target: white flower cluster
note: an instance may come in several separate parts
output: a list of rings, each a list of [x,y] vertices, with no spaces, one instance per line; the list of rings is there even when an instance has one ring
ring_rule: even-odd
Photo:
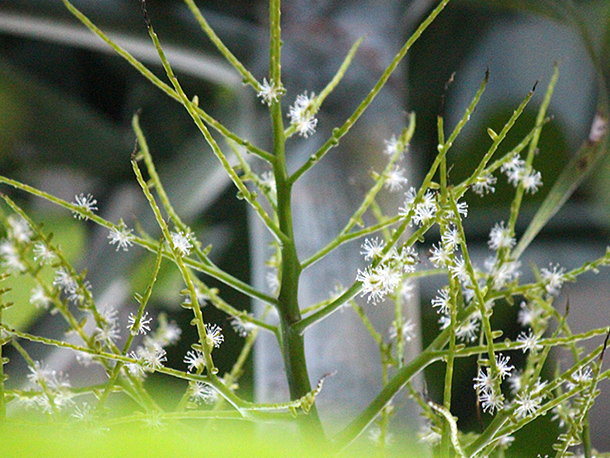
[[[87,298],[91,296],[91,286],[89,282],[81,279],[79,275],[68,270],[66,267],[60,266],[55,272],[53,284],[61,290],[65,294],[69,301],[79,304],[82,304]]]
[[[503,379],[511,375],[514,366],[509,365],[509,356],[505,357],[501,355],[496,355],[496,363],[497,371],[490,371],[490,367],[480,368],[477,376],[474,380],[474,385],[479,401],[484,412],[488,411],[493,414],[493,412],[502,410],[504,406],[504,395],[497,388]]]
[[[416,193],[415,188],[411,187],[405,195],[405,201],[403,206],[399,210],[399,215],[405,217],[413,210],[413,214],[411,221],[417,225],[423,225],[431,221],[435,217],[438,210],[435,193],[429,190],[425,192],[422,201],[413,207],[415,201]]]
[[[534,170],[526,164],[524,160],[517,154],[514,154],[510,159],[501,166],[501,171],[507,175],[508,181],[516,187],[520,186],[521,184],[528,193],[535,193],[542,185],[542,180],[541,173]]]
[[[181,231],[171,232],[171,239],[173,246],[178,252],[182,257],[188,256],[193,246],[191,242],[191,234],[185,233]]]
[[[174,321],[168,322],[165,314],[159,315],[159,325],[156,331],[151,335],[144,338],[142,344],[133,351],[129,352],[128,356],[136,360],[136,362],[126,364],[124,369],[132,375],[139,378],[143,378],[147,372],[153,372],[163,367],[164,364],[167,359],[165,347],[175,344],[180,338],[182,331]],[[145,312],[140,323],[140,330],[150,330],[150,325],[151,320]],[[133,334],[133,315],[129,317],[131,331]]]
[[[74,395],[71,389],[71,385],[67,377],[63,373],[58,373],[39,361],[34,361],[32,366],[28,367],[30,373],[26,376],[33,387],[33,391],[18,398],[20,403],[28,407],[36,407],[40,408],[47,413],[56,413],[74,404],[72,399]]]
[[[196,381],[198,382],[189,382],[189,399],[198,404],[202,403],[214,405],[218,399],[218,392],[210,385],[204,382]]]
[[[382,260],[382,256],[385,248],[385,243],[376,239],[365,239],[360,253],[364,255],[366,260],[372,260],[377,265],[372,265],[363,270],[358,270],[357,276],[356,280],[361,282],[362,286],[361,295],[363,296],[368,295],[367,301],[376,304],[384,299],[388,294],[392,294],[403,282],[403,275],[414,272],[419,259],[417,254],[413,247],[402,247],[398,249],[394,248],[387,254],[386,259]]]
[[[9,272],[22,272],[27,270],[22,258],[25,249],[24,246],[30,242],[33,236],[33,233],[28,223],[23,218],[12,215],[7,218],[7,237],[0,242],[0,258],[2,261],[2,266],[6,268]]]
[[[315,117],[314,106],[315,94],[313,93],[308,96],[306,92],[297,96],[294,104],[290,107],[288,115],[291,125],[295,126],[296,130],[301,136],[305,138],[314,133],[317,125],[317,118]]]
[[[519,155],[515,153],[505,162],[501,165],[500,169],[507,177],[509,183],[516,187],[522,185],[526,192],[534,194],[542,185],[542,180],[541,173],[532,169]],[[480,175],[475,177],[471,187],[472,191],[480,196],[495,192],[495,187],[497,180],[489,171],[485,170]]]

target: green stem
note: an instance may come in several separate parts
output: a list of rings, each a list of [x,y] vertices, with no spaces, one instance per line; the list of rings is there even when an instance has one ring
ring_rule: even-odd
[[[84,14],[77,9],[67,0],[62,0],[67,9],[82,23],[101,39],[105,42],[119,55],[155,86],[171,98],[181,103],[181,96],[170,86],[164,82],[138,60],[117,44],[109,37],[91,22]],[[228,129],[221,123],[212,117],[199,107],[195,107],[194,110],[207,124],[227,138],[232,140],[246,148],[249,152],[254,154],[267,161],[271,161],[272,157],[269,153],[253,145],[248,141],[240,137]]]
[[[559,77],[558,66],[556,62],[553,74],[543,101],[537,115],[536,126],[531,142],[529,144],[528,153],[526,159],[526,167],[531,170],[532,165],[537,148],[546,112],[550,103],[553,91]],[[515,233],[515,227],[525,191],[525,187],[521,181],[516,192],[515,197],[511,204],[510,213],[510,218],[507,227],[510,231],[511,235]]]
[[[417,41],[426,28],[432,23],[449,2],[449,0],[442,0],[439,4],[425,20],[420,25],[407,41],[383,73],[373,88],[352,114],[340,128],[333,129],[333,133],[329,140],[313,155],[308,159],[309,160],[291,176],[291,181],[294,183],[306,172],[310,169],[332,148],[338,145],[339,141],[351,128],[372,102],[383,87],[413,44]]]
[[[257,80],[253,76],[224,44],[222,41],[210,26],[193,0],[184,0],[184,1],[190,10],[202,29],[218,50],[226,59],[241,75],[244,83],[251,85],[255,90],[260,91],[261,87]]]
[[[5,385],[4,364],[5,362],[2,353],[4,341],[0,335],[0,425],[4,424],[6,420],[6,414],[5,391]],[[2,308],[0,308],[0,325],[2,322]]]
[[[362,413],[345,428],[332,439],[340,449],[345,448],[352,442],[369,426],[398,391],[414,376],[431,363],[439,359],[434,351],[443,347],[446,343],[448,336],[448,332],[443,332],[429,347],[407,365],[400,369],[388,382],[377,396]]]
[[[281,281],[277,307],[280,321],[280,346],[282,353],[291,399],[296,401],[311,392],[311,388],[305,355],[303,335],[292,327],[302,319],[298,299],[298,290],[301,268],[296,249],[291,209],[292,184],[289,179],[285,159],[285,137],[280,101],[272,103],[270,109],[273,131],[273,168],[277,192],[277,217],[279,222],[281,258]],[[271,33],[270,56],[270,78],[277,84],[281,84],[281,51],[280,0],[270,0],[270,29]],[[323,430],[314,404],[308,415],[299,416],[304,431],[323,437]]]
[[[184,261],[187,266],[193,269],[204,273],[222,282],[240,292],[246,295],[260,300],[271,305],[276,304],[276,299],[262,292],[257,290],[248,284],[234,277],[215,266],[208,258],[205,264],[190,258],[185,258]],[[118,224],[114,224],[95,214],[91,213],[85,213],[77,205],[58,198],[50,194],[9,178],[0,175],[0,183],[4,183],[44,199],[69,210],[84,216],[93,222],[110,230],[119,228]],[[155,253],[158,248],[158,242],[140,237],[134,237],[133,243]],[[168,258],[173,259],[173,255],[164,249],[163,255]],[[2,198],[8,202],[7,195]],[[23,212],[19,212],[27,219]]]

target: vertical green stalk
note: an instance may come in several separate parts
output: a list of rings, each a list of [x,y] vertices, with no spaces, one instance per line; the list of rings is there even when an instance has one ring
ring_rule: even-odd
[[[298,299],[299,280],[302,268],[296,251],[291,210],[292,184],[289,179],[285,157],[285,135],[281,107],[281,95],[270,107],[273,130],[273,170],[276,182],[277,196],[277,214],[281,233],[285,236],[281,242],[281,281],[277,307],[280,320],[280,342],[291,399],[296,400],[308,394],[311,390],[305,355],[303,335],[292,327],[302,319]],[[281,85],[281,28],[280,24],[281,10],[281,0],[270,0],[270,28],[271,32],[270,55],[270,79],[277,85]],[[306,421],[309,431],[318,435],[324,434],[314,404]]]
[[[450,277],[451,319],[449,327],[450,331],[449,340],[449,354],[446,358],[446,368],[443,399],[443,407],[450,413],[452,398],[452,394],[454,367],[456,350],[456,334],[458,319],[458,303],[455,291],[459,291],[459,287],[455,278]],[[451,433],[451,424],[446,420],[443,425],[443,431],[441,447],[441,457],[450,457]]]
[[[0,425],[4,424],[6,417],[6,411],[4,383],[5,379],[3,368],[5,361],[2,352],[4,342],[0,335]],[[2,322],[2,308],[0,308],[0,325]]]
[[[551,98],[553,92],[559,76],[558,64],[555,62],[554,70],[542,103],[537,114],[536,125],[532,139],[529,145],[528,152],[526,159],[526,167],[531,170],[532,165],[537,148],[547,110],[550,104]],[[520,183],[516,191],[515,197],[512,202],[510,210],[511,212],[509,221],[507,226],[513,235],[514,234],[517,219],[525,191],[524,183]]]
[[[8,336],[5,340],[2,336],[3,331],[0,329],[0,426],[4,424],[6,419],[5,385],[4,383],[6,379],[4,372],[4,364],[8,362],[3,355],[3,345],[8,342]],[[3,323],[2,321],[3,317],[3,309],[9,305],[0,300],[0,327]],[[6,273],[2,273],[0,276],[0,282],[6,279],[10,275]],[[0,299],[9,290],[5,288],[6,289],[0,289]],[[4,217],[3,213],[1,216]]]

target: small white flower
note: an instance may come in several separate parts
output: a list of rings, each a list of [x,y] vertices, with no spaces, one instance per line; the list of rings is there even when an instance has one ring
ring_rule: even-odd
[[[221,334],[222,328],[215,324],[206,324],[206,332],[208,345],[212,346],[218,349],[224,340],[224,336]]]
[[[520,261],[508,261],[503,263],[498,267],[494,267],[493,271],[489,274],[494,278],[494,286],[496,289],[500,289],[509,282],[519,277],[520,273],[519,269],[521,265]]]
[[[356,280],[362,282],[362,289],[361,296],[368,295],[367,301],[375,304],[384,299],[387,294],[393,292],[399,285],[401,281],[401,276],[400,271],[396,271],[387,265],[380,265],[374,268],[368,267],[364,271],[358,270],[357,276]]]
[[[413,298],[413,293],[415,289],[415,283],[412,281],[406,280],[401,283],[400,290],[399,289],[400,296],[405,302],[408,301]]]
[[[460,215],[464,218],[466,218],[468,215],[468,206],[467,202],[457,202],[456,205],[459,215]]]
[[[213,387],[206,383],[197,381],[199,382],[190,382],[189,386],[190,394],[190,398],[198,404],[202,402],[206,404],[215,404],[218,398],[218,393]]]
[[[127,354],[127,356],[133,359],[137,360],[137,362],[130,363],[126,363],[124,367],[127,372],[133,376],[139,379],[143,379],[146,375],[143,367],[140,361],[140,357],[138,355],[135,351],[132,351]]]
[[[462,256],[459,256],[454,259],[453,265],[449,266],[449,270],[453,278],[457,278],[462,284],[470,284],[470,277],[465,260]]]
[[[210,299],[209,295],[201,291],[199,287],[195,285],[194,287],[196,296],[196,300],[198,304],[201,308],[205,307]],[[185,296],[182,304],[186,307],[187,305],[190,306],[192,302],[191,299],[191,294],[189,290],[184,290],[181,294]]]
[[[441,315],[438,321],[441,330],[443,330],[447,328],[451,323],[451,316],[446,314],[441,314]]]
[[[402,330],[401,332],[402,336],[402,340],[406,342],[410,342],[415,336],[416,325],[410,319],[402,324]],[[398,334],[395,320],[389,330],[389,336],[392,340],[397,338]]]
[[[390,258],[392,262],[394,262],[397,267],[401,269],[404,274],[406,274],[414,272],[419,261],[419,256],[415,249],[411,246],[402,246],[400,249],[393,248],[390,254]]]
[[[180,338],[182,333],[182,329],[177,325],[175,321],[167,322],[167,317],[163,314],[159,314],[159,326],[153,336],[152,339],[155,344],[161,347],[164,347],[176,344]]]
[[[144,368],[149,372],[153,372],[163,367],[163,363],[167,361],[166,352],[164,349],[157,346],[147,346],[145,347],[139,347],[137,350],[137,354],[140,360],[142,360]]]
[[[512,370],[514,370],[514,366],[508,364],[510,359],[510,356],[503,356],[499,354],[496,357],[496,363],[499,373],[501,380],[511,375]]]
[[[439,289],[437,296],[430,301],[433,307],[438,309],[436,313],[443,314],[448,314],[450,310],[449,309],[449,303],[450,299],[449,294],[449,287],[443,287],[440,291]]]
[[[51,383],[56,374],[55,371],[51,370],[48,366],[44,365],[39,361],[34,361],[34,366],[28,366],[30,373],[26,376],[30,382],[35,385],[39,385],[43,383],[47,385]]]
[[[544,281],[545,285],[545,289],[549,294],[553,295],[557,295],[559,291],[565,280],[564,275],[565,269],[561,268],[557,265],[553,266],[551,263],[548,268],[541,268],[541,276]]]
[[[56,271],[54,277],[53,284],[61,289],[65,294],[71,294],[77,290],[78,286],[77,282],[67,270],[67,269],[63,267],[59,267]]]
[[[385,244],[383,240],[380,241],[377,237],[373,239],[367,238],[361,246],[360,254],[364,255],[364,259],[368,261],[381,257],[382,252],[385,246]]]
[[[514,395],[519,392],[521,391],[522,385],[521,381],[522,379],[522,373],[520,371],[513,373],[507,380],[507,381],[510,387],[510,392]]]
[[[188,256],[193,246],[190,240],[190,236],[181,231],[171,232],[171,236],[172,242],[176,250],[180,252],[181,256]]]
[[[544,390],[548,383],[548,381],[543,381],[539,378],[538,378],[535,383],[531,390],[531,393],[535,395],[540,395],[540,393]]]
[[[515,414],[518,419],[524,418],[535,413],[540,407],[541,397],[537,396],[532,397],[532,393],[526,392],[522,393],[519,393],[515,401],[517,407],[515,410]]]
[[[499,411],[503,409],[504,405],[504,397],[502,393],[498,393],[493,389],[485,391],[481,391],[478,396],[483,412],[489,411],[490,415],[494,413],[494,411]]]
[[[51,250],[44,243],[39,241],[35,245],[33,249],[34,256],[33,260],[38,261],[39,259],[40,264],[43,265],[47,264],[49,265],[53,263],[57,258],[56,254]]]
[[[413,222],[418,225],[422,225],[425,224],[435,217],[437,211],[437,207],[434,194],[430,191],[427,191],[424,195],[423,201],[416,205],[414,212],[413,218]]]
[[[461,341],[474,342],[476,339],[480,324],[477,318],[471,318],[466,322],[459,326],[456,332],[456,337]]]
[[[313,111],[313,102],[315,98],[315,94],[313,93],[309,96],[305,93],[298,96],[294,104],[290,107],[288,115],[290,119],[291,124],[295,126],[298,133],[305,138],[314,133],[317,125],[317,120]]]
[[[128,250],[133,244],[133,240],[136,239],[132,233],[132,229],[127,228],[124,222],[121,220],[118,226],[111,229],[108,235],[108,239],[110,240],[109,244],[117,244],[116,251],[122,248],[124,252]]]
[[[205,368],[205,362],[204,358],[203,353],[198,350],[188,351],[184,359],[184,363],[188,365],[189,372],[195,371],[200,372]]]
[[[77,303],[81,303],[85,300],[86,296],[90,296],[91,292],[91,285],[89,281],[85,281],[80,285],[76,284],[76,288],[73,290],[68,292],[68,300]]]
[[[120,336],[120,331],[117,317],[118,313],[117,309],[110,307],[106,307],[99,312],[101,319],[96,328],[96,340],[102,343],[113,344]]]
[[[265,186],[275,195],[277,194],[277,190],[275,178],[274,174],[270,171],[265,171],[260,175],[260,179],[261,185]]]
[[[522,344],[521,348],[525,354],[528,350],[531,353],[536,353],[541,350],[543,346],[539,344],[539,337],[537,336],[530,330],[529,334],[525,334],[525,332],[520,333],[516,340]]]
[[[502,248],[512,248],[515,244],[515,239],[511,235],[510,229],[504,227],[504,223],[503,221],[494,225],[490,232],[490,238],[488,242],[490,249],[497,251]]]
[[[137,316],[132,313],[129,314],[128,321],[129,325],[127,326],[130,331],[132,335],[145,334],[151,330],[149,325],[153,319],[148,317],[148,312],[144,312],[138,323],[136,327]]]
[[[9,271],[18,272],[22,272],[26,270],[26,267],[21,260],[19,251],[15,245],[12,240],[4,239],[0,244],[0,256],[2,259],[2,266],[6,267]]]
[[[441,236],[441,241],[445,249],[449,251],[455,251],[461,242],[460,235],[457,228],[452,225],[447,228]]]
[[[152,410],[147,412],[144,417],[144,421],[147,427],[152,430],[158,431],[165,427],[165,421],[164,414],[158,410]]]
[[[244,338],[248,336],[257,327],[253,323],[246,321],[242,320],[238,315],[231,320],[231,324],[234,330],[240,337]]]
[[[483,368],[479,368],[478,375],[474,379],[475,384],[473,386],[476,391],[479,392],[489,391],[494,389],[494,378],[490,376],[488,367],[483,370]]]
[[[400,166],[396,166],[391,170],[390,170],[384,182],[384,186],[387,190],[391,192],[395,192],[401,189],[409,180],[404,176],[405,170],[399,167]]]
[[[497,181],[498,180],[489,173],[484,175],[477,177],[475,182],[472,186],[472,191],[481,196],[486,195],[486,194],[495,192],[494,186]]]
[[[541,172],[531,171],[524,173],[521,177],[521,181],[527,193],[533,193],[537,192],[538,188],[542,186]]]
[[[18,244],[22,244],[27,243],[32,239],[33,233],[29,224],[25,219],[20,216],[11,215],[7,218],[8,228],[8,234],[9,238]]]
[[[509,182],[515,186],[519,184],[522,174],[525,169],[525,161],[521,159],[518,154],[514,154],[509,161],[504,163],[501,167],[501,171],[506,174]]]
[[[93,357],[90,353],[80,352],[79,351],[75,357],[76,361],[81,365],[85,367],[89,366],[94,362]]]
[[[364,270],[358,270],[356,280],[361,282],[362,286],[362,291],[361,296],[368,295],[367,301],[375,304],[384,298],[386,293],[381,282],[381,280],[371,267],[369,267]]]
[[[570,381],[566,381],[566,387],[568,391],[572,390],[574,388],[578,385],[585,384],[589,383],[592,380],[593,376],[592,370],[589,366],[585,366],[578,369],[578,370],[571,374]]]
[[[393,136],[388,140],[384,140],[385,145],[384,153],[389,156],[392,156],[397,153],[400,146],[399,142],[395,135],[391,135]]]
[[[48,309],[50,304],[52,303],[52,299],[48,296],[43,286],[39,284],[32,289],[30,299],[30,303],[36,307],[44,309]]]
[[[84,423],[92,424],[95,416],[95,411],[88,403],[83,403],[82,406],[75,406],[74,411],[71,416]]]
[[[532,323],[533,319],[537,317],[540,313],[535,313],[531,311],[526,302],[522,301],[520,305],[520,310],[518,313],[517,320],[520,325],[524,327],[528,326]]]
[[[414,187],[410,187],[408,191],[405,193],[405,197],[404,201],[403,206],[399,208],[398,215],[403,217],[407,216],[412,209],[413,203],[415,199],[417,192]]]
[[[442,243],[440,246],[432,245],[432,248],[430,250],[431,255],[429,259],[435,267],[440,268],[446,268],[451,261],[451,252]]]
[[[268,82],[266,78],[263,78],[263,82],[261,85],[261,89],[257,95],[261,99],[261,103],[267,104],[269,107],[273,103],[278,101],[278,97],[285,92],[284,88],[280,86],[276,85],[275,81]]]
[[[75,200],[72,204],[76,206],[81,211],[73,211],[73,217],[83,220],[87,220],[88,218],[87,212],[91,214],[98,209],[96,205],[98,200],[95,200],[91,194],[87,194],[87,196],[81,193],[79,196],[75,196]]]

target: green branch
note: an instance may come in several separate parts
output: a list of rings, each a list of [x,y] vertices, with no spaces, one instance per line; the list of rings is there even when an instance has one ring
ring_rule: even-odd
[[[332,148],[338,145],[340,140],[351,128],[377,96],[408,51],[449,2],[451,0],[442,0],[436,8],[431,13],[420,25],[408,40],[383,73],[373,88],[352,114],[341,127],[333,129],[333,134],[321,148],[302,166],[291,176],[291,181],[295,182],[306,172],[310,169]]]

